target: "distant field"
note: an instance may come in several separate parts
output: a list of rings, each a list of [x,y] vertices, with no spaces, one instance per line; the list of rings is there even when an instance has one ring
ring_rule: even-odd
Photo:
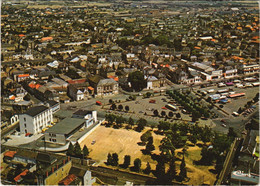
[[[140,137],[145,131],[151,128],[146,128],[143,132],[139,133],[133,130],[119,129],[107,128],[104,126],[99,126],[80,144],[83,148],[84,144],[86,144],[90,151],[90,157],[98,162],[98,164],[104,166],[107,159],[107,154],[116,152],[119,156],[119,164],[123,164],[124,156],[129,154],[131,157],[131,166],[133,166],[133,162],[135,158],[140,158],[142,162],[142,169],[146,168],[146,162],[149,162],[152,168],[155,169],[157,162],[151,159],[150,155],[142,155],[141,149],[145,148],[144,146],[140,146],[136,143],[140,142]],[[212,166],[197,166],[193,165],[193,160],[199,160],[201,156],[200,155],[201,148],[197,146],[193,147],[189,147],[187,151],[186,161],[187,171],[188,176],[190,179],[186,184],[193,184],[197,185],[202,184],[202,180],[203,180],[212,185],[216,179],[216,175],[208,171],[215,168]],[[156,150],[152,152],[159,154],[158,147],[163,136],[157,135],[153,133],[154,143]],[[180,161],[176,161],[177,174],[179,170]],[[96,139],[96,143],[91,146],[91,142]],[[176,154],[182,150],[183,149],[177,149]]]

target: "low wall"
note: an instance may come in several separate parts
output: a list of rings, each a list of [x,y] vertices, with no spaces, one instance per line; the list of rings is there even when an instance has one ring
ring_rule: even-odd
[[[85,134],[76,141],[79,143],[80,143],[90,134],[99,126],[100,126],[100,125],[105,119],[101,120],[100,120],[98,124]]]

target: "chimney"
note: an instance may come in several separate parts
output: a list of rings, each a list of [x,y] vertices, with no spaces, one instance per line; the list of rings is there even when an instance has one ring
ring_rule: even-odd
[[[70,156],[68,156],[68,161],[70,161]]]
[[[59,166],[58,163],[56,166],[56,167],[58,171]]]
[[[52,174],[54,171],[54,167],[52,167]]]
[[[63,165],[65,165],[65,160],[63,160]]]
[[[48,177],[48,171],[46,171],[46,177]]]

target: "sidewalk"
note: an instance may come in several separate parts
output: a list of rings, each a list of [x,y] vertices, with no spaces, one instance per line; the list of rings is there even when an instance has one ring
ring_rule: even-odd
[[[10,137],[11,139],[6,142],[3,140],[2,139],[1,144],[3,144],[13,146],[17,146],[33,142],[34,141],[35,141],[44,135],[45,134],[40,134],[42,133],[38,134],[37,134],[30,137],[25,137],[25,135],[24,134],[20,136],[21,135],[10,135]]]

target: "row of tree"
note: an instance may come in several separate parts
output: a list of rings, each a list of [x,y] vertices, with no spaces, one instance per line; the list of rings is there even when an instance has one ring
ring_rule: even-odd
[[[113,153],[111,156],[111,153],[108,153],[107,157],[107,161],[106,163],[107,165],[118,166],[119,164],[119,160],[118,155],[117,153]],[[134,165],[135,166],[131,167],[131,170],[136,172],[140,172],[141,168],[141,160],[138,158],[137,157],[134,161]],[[123,164],[122,164],[119,166],[126,169],[127,168],[128,168],[131,163],[131,157],[130,155],[126,155],[124,156],[124,160]]]
[[[111,110],[115,110],[119,109],[117,110],[122,111],[124,108],[127,113],[130,109],[128,105],[125,106],[125,109],[122,104],[118,105],[118,108],[117,105],[114,103],[113,102],[110,108]]]
[[[142,118],[141,118],[135,122],[133,119],[133,118],[130,117],[127,119],[121,116],[119,116],[112,114],[106,114],[105,118],[106,120],[107,122],[108,120],[108,125],[112,125],[115,121],[115,123],[118,128],[122,127],[123,122],[124,123],[128,123],[128,127],[131,128],[135,125],[137,125],[136,130],[136,131],[140,132],[145,128],[143,127],[147,126],[147,120],[146,120]]]
[[[175,90],[172,92],[167,92],[171,98],[173,98],[175,100],[185,108],[188,112],[192,113],[192,120],[195,121],[201,117],[204,116],[205,118],[209,118],[210,117],[208,108],[200,106],[202,104],[199,104],[192,99],[187,92],[186,94],[180,92],[180,91]]]
[[[156,108],[153,112],[153,115],[157,117],[158,115],[159,117],[159,112]],[[161,117],[163,117],[167,116],[165,111],[163,109],[160,114]],[[168,116],[170,118],[172,118],[174,115],[174,113],[171,111],[169,111]],[[175,115],[177,119],[178,117],[178,119],[181,118],[181,114],[180,113],[176,113]]]
[[[78,142],[76,142],[73,146],[72,143],[70,143],[66,154],[69,156],[80,158],[85,158],[89,155],[89,151],[86,145],[85,144],[81,150],[81,148]]]

